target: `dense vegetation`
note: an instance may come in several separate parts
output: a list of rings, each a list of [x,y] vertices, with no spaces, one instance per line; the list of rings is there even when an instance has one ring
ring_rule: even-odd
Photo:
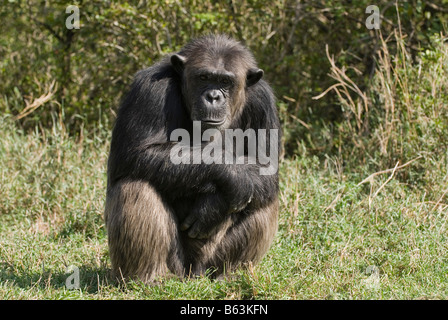
[[[142,1],[130,3],[110,1],[77,1],[80,11],[80,30],[65,28],[67,2],[13,1],[1,1],[0,14],[2,24],[0,38],[0,183],[0,298],[139,298],[262,299],[339,298],[364,299],[447,298],[448,140],[448,19],[448,1],[377,1],[382,15],[380,30],[368,30],[365,25],[367,1],[256,1]],[[184,282],[168,278],[160,286],[148,287],[136,282],[121,287],[110,278],[106,235],[102,218],[105,190],[105,169],[111,129],[121,94],[125,91],[136,71],[149,65],[167,53],[177,50],[190,38],[209,32],[225,32],[241,40],[252,49],[268,80],[275,89],[284,132],[285,157],[281,166],[281,222],[276,241],[261,265],[238,272],[238,276],[225,281],[215,282],[202,278]],[[82,289],[72,291],[65,289],[66,269],[70,265],[80,266]]]

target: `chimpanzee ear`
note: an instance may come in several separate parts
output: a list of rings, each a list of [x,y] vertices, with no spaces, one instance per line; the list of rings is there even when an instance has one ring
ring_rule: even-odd
[[[253,85],[257,83],[263,76],[264,72],[262,69],[249,69],[247,73],[246,84],[248,87]]]
[[[171,63],[173,67],[179,75],[181,75],[184,69],[184,65],[186,61],[186,58],[178,54],[175,54],[171,56]]]

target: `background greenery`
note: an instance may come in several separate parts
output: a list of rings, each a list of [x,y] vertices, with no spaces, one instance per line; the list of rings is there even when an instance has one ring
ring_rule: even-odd
[[[448,48],[446,44],[448,1],[376,1],[382,13],[381,30],[368,30],[365,25],[367,1],[256,1],[138,1],[127,3],[119,1],[3,1],[0,8],[0,190],[0,299],[79,299],[189,298],[200,299],[373,299],[448,298],[447,286],[448,151]],[[110,277],[106,234],[102,217],[105,193],[106,163],[111,130],[119,101],[136,72],[168,53],[177,50],[191,38],[211,32],[225,32],[239,39],[251,48],[276,93],[284,134],[285,157],[281,166],[280,227],[275,243],[261,265],[238,271],[236,277],[225,281],[164,279],[159,286],[147,287],[139,283],[117,284]],[[65,289],[66,269],[69,265],[79,266],[81,273],[81,290]],[[66,7],[70,4],[79,5],[81,17],[79,30],[65,29]],[[374,265],[379,274],[369,272]]]

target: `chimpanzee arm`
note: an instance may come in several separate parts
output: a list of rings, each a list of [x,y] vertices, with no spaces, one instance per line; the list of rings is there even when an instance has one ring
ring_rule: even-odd
[[[262,207],[277,199],[278,195],[278,173],[279,155],[281,151],[281,139],[282,133],[276,107],[274,95],[271,88],[264,80],[260,80],[257,84],[248,88],[247,103],[239,121],[235,126],[243,129],[253,128],[257,134],[257,140],[261,142],[261,147],[257,143],[257,165],[246,165],[246,174],[241,176],[253,183],[253,194],[249,207]],[[267,156],[269,162],[265,164],[260,163],[262,156]],[[261,130],[266,132],[266,138],[264,143]]]

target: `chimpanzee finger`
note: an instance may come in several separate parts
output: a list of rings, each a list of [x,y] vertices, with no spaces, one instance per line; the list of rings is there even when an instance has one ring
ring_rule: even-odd
[[[188,232],[188,236],[191,238],[198,238],[198,235],[201,234],[201,225],[199,221],[196,221],[191,227]]]
[[[184,220],[181,225],[180,228],[181,231],[185,231],[191,227],[197,220],[198,218],[198,214],[194,213],[189,214]]]
[[[205,230],[201,232],[197,235],[197,239],[205,239],[209,238],[217,232],[217,228],[215,227],[210,229],[208,230],[209,231]]]

